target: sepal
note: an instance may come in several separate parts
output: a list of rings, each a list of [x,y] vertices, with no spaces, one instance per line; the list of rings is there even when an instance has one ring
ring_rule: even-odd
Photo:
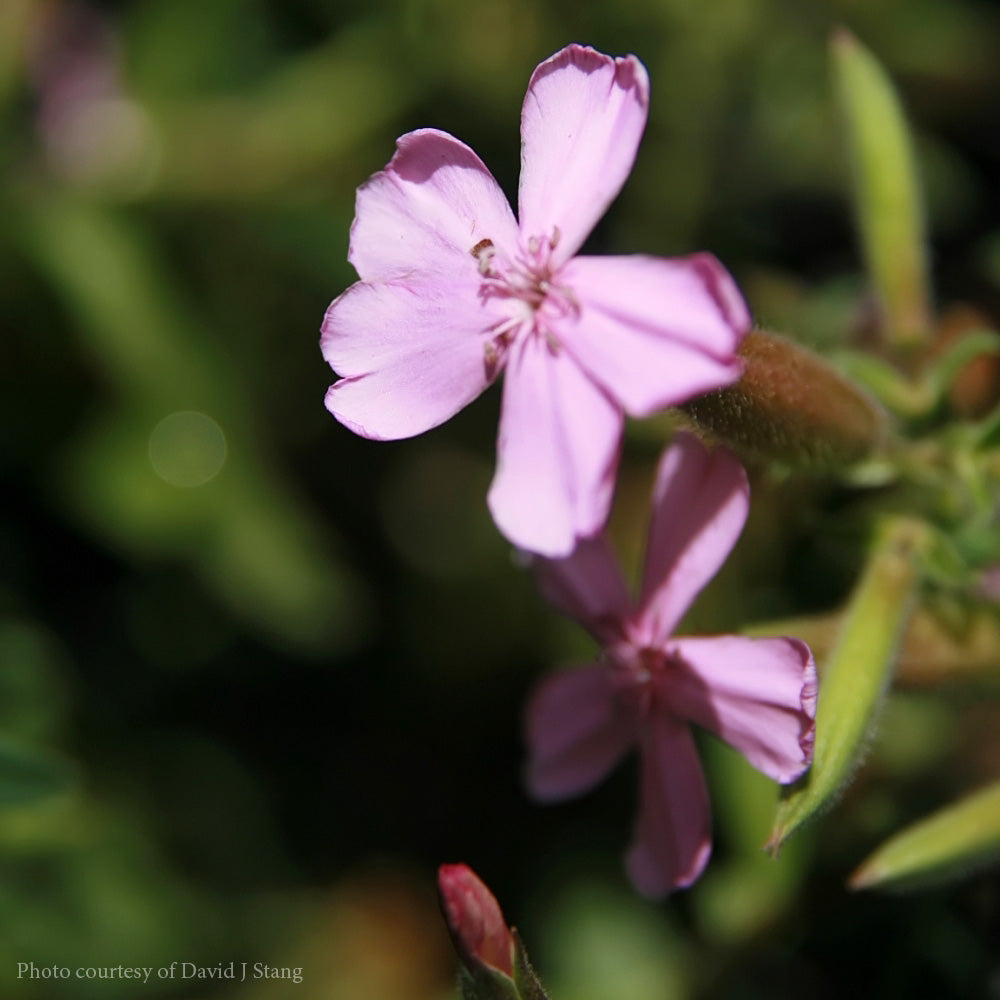
[[[512,927],[512,933],[515,945],[514,978],[520,1000],[549,1000],[548,996],[541,984],[528,958],[526,950],[516,929]]]

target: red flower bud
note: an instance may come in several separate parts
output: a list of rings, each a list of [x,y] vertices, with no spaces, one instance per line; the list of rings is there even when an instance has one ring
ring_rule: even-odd
[[[441,906],[454,944],[463,964],[471,973],[483,966],[513,977],[514,942],[497,901],[485,884],[464,864],[441,865],[438,874],[438,883]]]

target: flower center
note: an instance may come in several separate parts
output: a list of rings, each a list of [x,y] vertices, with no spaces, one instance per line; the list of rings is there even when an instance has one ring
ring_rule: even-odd
[[[481,279],[479,293],[482,300],[492,302],[500,316],[490,331],[484,350],[487,367],[493,373],[501,364],[511,343],[518,338],[535,335],[543,338],[550,351],[557,354],[562,345],[556,331],[561,319],[578,316],[580,309],[579,303],[572,289],[559,283],[558,272],[551,259],[560,237],[559,228],[554,228],[550,236],[545,237],[533,236],[510,257],[503,253],[488,239],[483,239],[469,251],[477,261]]]
[[[621,650],[613,662],[618,696],[624,706],[642,716],[647,715],[657,702],[662,706],[662,686],[656,682],[663,682],[682,664],[677,655],[669,650],[651,647],[632,647]]]

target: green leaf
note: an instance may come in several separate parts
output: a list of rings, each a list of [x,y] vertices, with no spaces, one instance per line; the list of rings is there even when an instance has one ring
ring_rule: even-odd
[[[891,365],[876,356],[858,351],[845,350],[839,353],[836,360],[839,366],[846,374],[869,390],[890,411],[904,418],[914,418],[924,416],[934,407],[935,399],[930,388],[925,383],[916,384],[907,379]]]
[[[884,325],[891,341],[901,347],[913,347],[925,341],[931,327],[923,212],[911,141],[902,107],[890,79],[872,54],[844,29],[833,35],[831,50],[837,93],[846,126],[846,137],[853,165],[855,209],[868,269],[880,303]]]
[[[925,545],[925,526],[911,520],[900,519],[887,523],[876,537],[872,555],[850,599],[839,636],[821,676],[816,715],[816,733],[812,768],[798,781],[784,789],[767,847],[776,851],[793,830],[832,800],[850,777],[860,757],[894,666],[898,642],[910,614],[917,581],[914,553]]]
[[[895,887],[941,881],[960,876],[1000,855],[1000,782],[996,782],[917,822],[894,835],[868,857],[848,880],[853,889]]]
[[[6,740],[0,740],[0,809],[28,805],[70,790],[75,782],[75,775],[69,764],[58,758]]]
[[[885,361],[875,356],[857,351],[842,351],[836,360],[845,373],[873,393],[877,399],[893,413],[908,419],[927,417],[943,404],[951,387],[966,365],[979,356],[1000,353],[1000,337],[994,331],[976,330],[963,335],[926,369],[918,380],[910,380]]]

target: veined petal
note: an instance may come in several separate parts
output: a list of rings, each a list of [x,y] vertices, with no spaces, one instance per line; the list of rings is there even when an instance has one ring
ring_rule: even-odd
[[[636,739],[636,720],[628,711],[626,704],[618,700],[611,672],[607,667],[593,666],[556,673],[542,680],[530,697],[525,716],[525,732],[529,757],[526,774],[529,791],[539,801],[556,801],[574,796],[596,784],[606,776]]]
[[[322,326],[321,346],[325,359],[343,378],[330,387],[325,405],[336,418],[361,436],[381,440],[411,437],[445,421],[481,393],[496,374],[485,358],[486,329],[495,320],[476,295],[476,283],[443,278],[414,285],[355,283],[329,306]]]
[[[395,154],[385,169],[372,176],[357,192],[355,219],[352,225],[348,258],[364,281],[410,280],[429,273],[438,275],[466,271],[472,279],[478,275],[478,261],[472,252],[484,238],[511,254],[516,246],[517,228],[509,203],[488,169],[469,147],[447,133],[432,129],[421,129],[399,137]]]
[[[652,646],[666,641],[698,592],[716,574],[740,535],[748,513],[749,489],[744,469],[729,451],[720,447],[709,452],[692,434],[679,433],[660,459],[653,495],[651,520],[644,572],[639,621],[642,634],[639,640]]]
[[[586,627],[600,642],[607,644],[624,639],[622,623],[630,611],[629,593],[616,559],[605,536],[601,534],[593,538],[580,540],[569,556],[556,560],[540,558],[534,561],[538,588],[545,600]]]
[[[569,555],[578,539],[594,535],[604,525],[610,507],[620,447],[623,419],[620,409],[581,370],[563,349],[551,346],[544,337],[529,335],[512,347],[505,374],[497,451],[497,469],[488,494],[488,506],[498,527],[512,543],[530,552],[554,558]]]
[[[519,217],[522,236],[548,238],[558,229],[559,235],[551,260],[556,267],[573,256],[621,189],[632,167],[648,113],[649,83],[645,67],[633,56],[616,59],[578,45],[570,45],[539,65],[531,77],[521,113],[522,163],[519,193]]]
[[[782,784],[793,781],[803,773],[812,759],[817,684],[814,660],[807,645],[797,639],[725,637],[679,638],[672,644],[682,664],[660,680],[662,697],[680,714],[712,732],[741,752],[755,768]]]
[[[692,884],[703,870],[711,851],[711,825],[708,797],[700,764],[692,736],[687,726],[666,713],[657,713],[652,719],[641,745],[640,792],[639,810],[632,845],[625,860],[628,874],[637,889],[647,896],[656,898]]]
[[[733,280],[714,257],[704,254],[686,258],[664,259],[644,256],[578,257],[568,262],[560,273],[559,282],[569,288],[580,307],[575,319],[560,325],[559,332],[568,349],[632,416],[643,416],[735,382],[742,374],[742,364],[735,351],[749,327],[749,315]]]

